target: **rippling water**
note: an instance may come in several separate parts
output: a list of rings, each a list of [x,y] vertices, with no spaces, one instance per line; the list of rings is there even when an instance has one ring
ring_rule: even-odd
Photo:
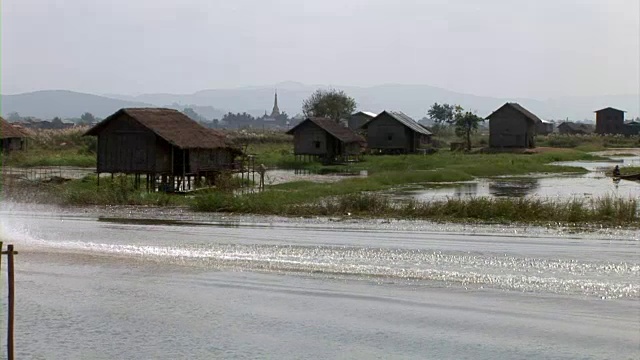
[[[385,358],[400,357],[471,358],[556,357],[634,358],[640,346],[637,325],[640,265],[638,232],[618,230],[582,233],[537,228],[450,226],[421,222],[365,222],[337,223],[325,220],[277,220],[239,221],[223,217],[182,219],[165,224],[157,220],[106,218],[98,219],[94,215],[64,214],[6,207],[0,210],[1,236],[18,247],[18,302],[19,344],[24,358],[67,358]],[[67,340],[52,341],[62,332]]]

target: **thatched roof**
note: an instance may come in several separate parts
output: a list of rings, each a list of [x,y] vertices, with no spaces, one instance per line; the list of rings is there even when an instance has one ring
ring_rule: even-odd
[[[221,132],[206,128],[179,111],[165,108],[123,108],[108,117],[87,131],[85,135],[97,136],[100,132],[107,124],[121,116],[125,115],[133,119],[171,144],[182,149],[192,149],[199,148],[203,149],[224,148],[237,148],[229,138]]]
[[[27,137],[27,135],[19,129],[0,117],[0,139],[13,138],[22,138]]]
[[[332,119],[324,118],[311,117],[306,119],[295,126],[286,133],[289,134],[294,134],[296,128],[309,121],[315,124],[324,130],[328,133],[344,143],[353,143],[355,142],[362,143],[367,141],[364,138],[356,133],[350,129],[341,125]]]
[[[517,103],[505,103],[505,104],[496,110],[488,116],[487,115],[487,119],[490,119],[495,114],[507,107],[510,107],[521,113],[521,114],[525,116],[525,118],[533,122],[534,123],[538,123],[543,121],[538,117]]]

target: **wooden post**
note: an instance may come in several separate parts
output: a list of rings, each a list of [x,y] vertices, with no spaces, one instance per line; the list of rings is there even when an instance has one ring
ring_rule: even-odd
[[[185,191],[186,191],[185,181],[186,167],[186,149],[183,149],[182,174],[182,190]]]
[[[14,360],[14,349],[13,345],[14,337],[14,305],[15,301],[14,286],[14,254],[13,245],[9,244],[7,248],[8,264],[7,262],[8,272],[8,327],[7,338],[8,360]]]
[[[8,314],[7,337],[7,360],[14,360],[14,316],[15,294],[14,269],[14,255],[19,254],[14,249],[13,245],[11,244],[7,246],[7,251],[0,251],[2,255],[7,255],[8,259],[7,267],[8,275]],[[0,240],[0,250],[2,250],[3,244]],[[1,256],[0,257],[0,263],[1,261]]]

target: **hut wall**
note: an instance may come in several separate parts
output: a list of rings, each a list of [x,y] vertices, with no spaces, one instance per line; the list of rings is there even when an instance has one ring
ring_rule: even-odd
[[[526,148],[533,145],[533,137],[535,134],[535,124],[527,120],[525,116],[516,110],[510,107],[505,107],[491,117],[489,125],[490,129],[490,140],[489,138],[490,147],[500,148],[505,147],[509,148],[516,147]]]
[[[155,165],[154,172],[161,174],[163,173],[166,174],[172,172],[172,148],[173,146],[163,139],[159,137],[156,137],[154,152],[155,152]]]
[[[328,151],[328,139],[329,137],[326,131],[309,121],[299,126],[294,133],[294,153],[297,155],[325,155]]]
[[[156,163],[155,159],[156,139],[155,134],[132,119],[123,115],[121,119],[116,119],[108,124],[99,134],[98,141],[97,172],[124,173],[148,173],[156,171],[155,167]]]
[[[222,169],[229,168],[232,164],[234,160],[234,152],[230,149],[221,148],[217,149],[190,149],[189,160],[190,162],[189,167],[191,173],[197,173],[203,171],[221,170]]]
[[[398,149],[410,152],[411,148],[412,137],[409,137],[405,126],[390,116],[384,114],[377,117],[368,124],[367,129],[367,144],[370,149]]]
[[[0,139],[0,150],[4,152],[9,152],[19,150],[23,150],[24,148],[23,143],[24,145],[24,140],[21,138],[2,138],[4,139]]]

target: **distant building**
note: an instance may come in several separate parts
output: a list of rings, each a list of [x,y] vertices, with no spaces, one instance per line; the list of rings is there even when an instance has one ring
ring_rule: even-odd
[[[147,175],[147,183],[155,187],[157,176],[161,177],[163,184],[172,189],[185,189],[185,182],[192,178],[209,177],[233,166],[235,156],[242,153],[222,132],[206,128],[177,110],[161,108],[124,108],[111,115],[87,131],[84,136],[97,136],[97,173],[116,173],[142,175]]]
[[[609,107],[595,111],[596,115],[596,123],[595,132],[598,134],[626,134],[626,131],[624,121],[624,111],[610,107]]]
[[[0,117],[0,151],[7,153],[14,151],[26,150],[27,144],[27,135],[21,130],[17,127],[8,122]]]
[[[326,161],[332,161],[359,156],[362,152],[365,143],[365,139],[350,129],[339,124],[332,119],[311,117],[304,120],[288,131],[286,133],[294,136],[294,154],[297,156],[308,156],[319,157]]]
[[[562,122],[558,127],[558,133],[566,135],[581,135],[590,134],[594,132],[594,126],[589,124],[568,122]]]
[[[549,121],[543,120],[539,121],[541,122],[536,123],[536,131],[537,135],[547,135],[553,133],[554,129],[554,123]]]
[[[640,135],[640,121],[638,121],[634,120],[634,121],[625,122],[625,131],[627,135]]]
[[[398,153],[416,153],[418,149],[426,147],[431,144],[432,133],[403,112],[384,111],[363,125],[362,128],[366,130],[367,145],[369,149],[383,152]]]
[[[532,113],[517,103],[506,103],[487,117],[489,121],[489,143],[491,148],[531,148],[535,146],[536,125],[543,121]]]
[[[360,111],[353,114],[349,117],[348,122],[348,127],[353,130],[358,130],[365,124],[376,116],[376,114],[371,112],[365,111]]]

